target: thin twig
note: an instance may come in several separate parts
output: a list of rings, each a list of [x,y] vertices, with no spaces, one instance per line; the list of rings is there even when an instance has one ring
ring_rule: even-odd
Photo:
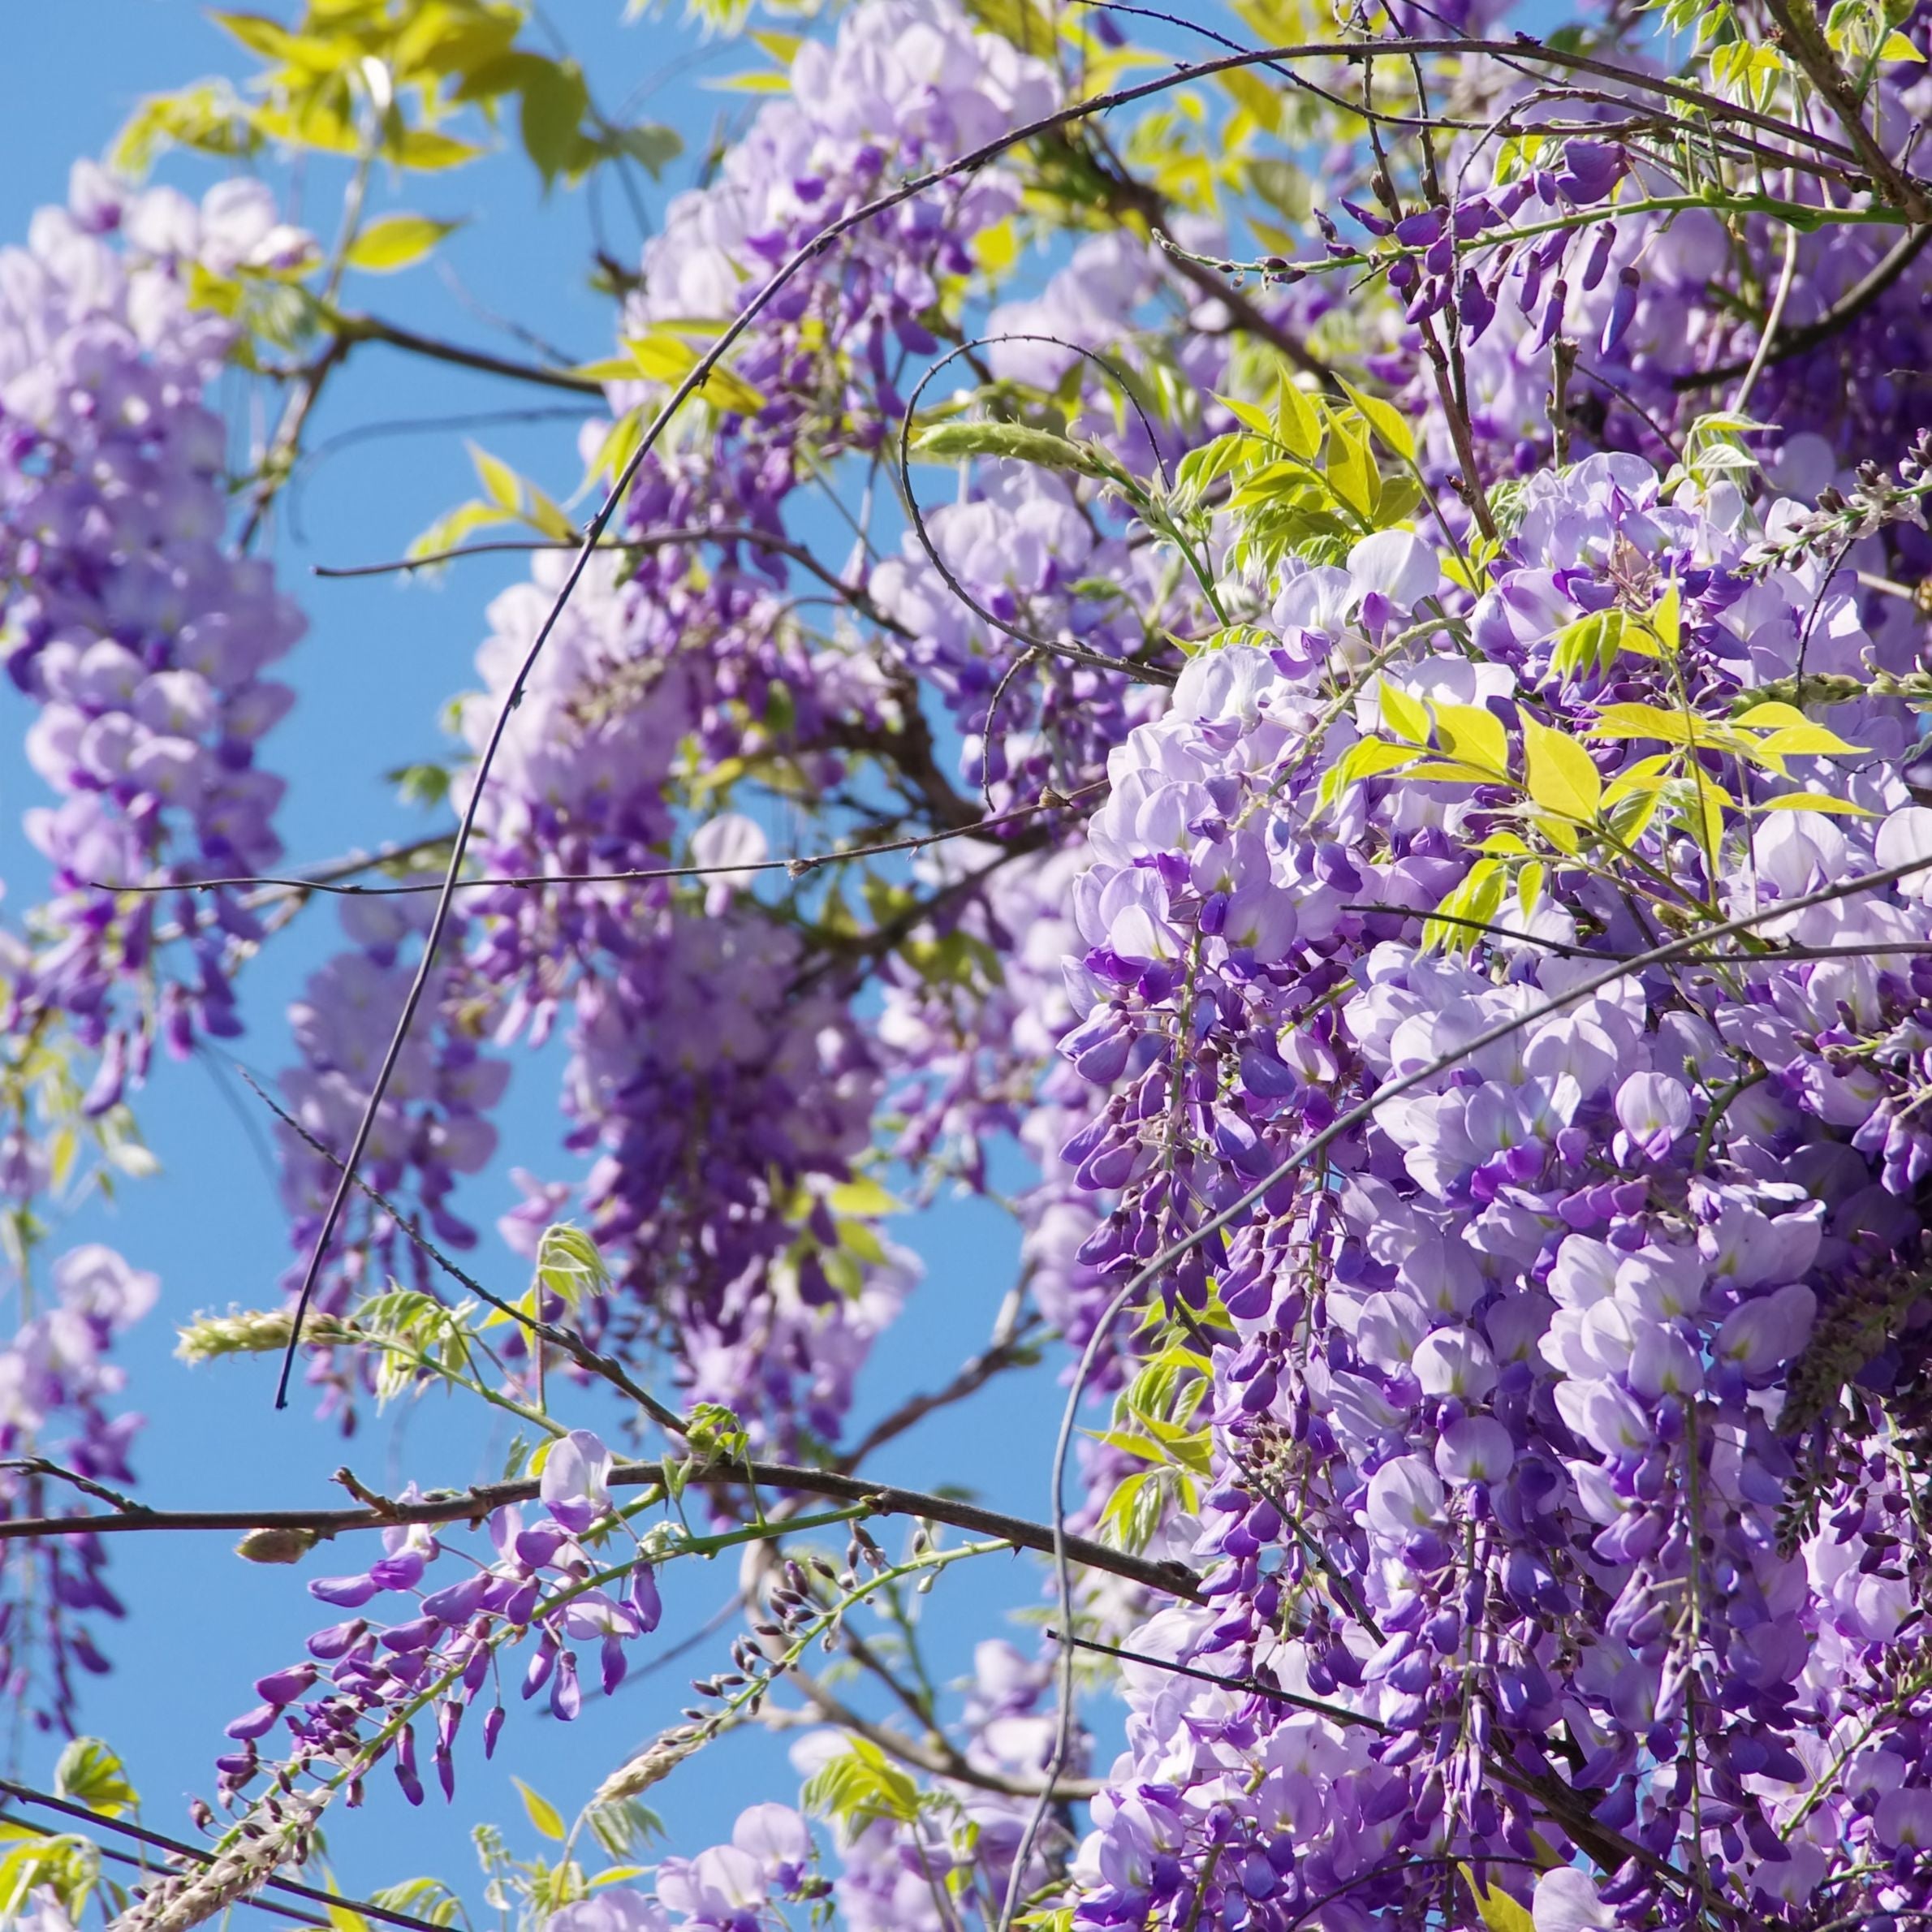
[[[234,1902],[292,1922],[319,1929],[319,1932],[333,1932],[332,1922],[257,1895],[244,1894]],[[138,1856],[108,1845],[94,1844],[92,1848],[96,1856],[111,1863],[127,1867],[151,1878],[160,1875],[159,1869]],[[10,1812],[0,1811],[0,1825],[41,1839],[72,1835]],[[96,1816],[95,1822],[107,1822]]]
[[[324,321],[345,348],[365,342],[380,342],[425,358],[501,377],[600,398],[605,394],[605,385],[596,378],[500,356],[431,337],[379,317],[358,313],[334,310],[321,304]]]
[[[470,1294],[528,1330],[538,1340],[560,1348],[583,1368],[615,1386],[667,1433],[682,1440],[688,1432],[682,1417],[633,1379],[617,1361],[597,1352],[580,1337],[494,1295],[424,1235],[414,1219],[360,1175],[356,1182],[360,1192],[387,1213],[400,1231],[435,1266]],[[282,1123],[339,1171],[343,1167],[340,1158],[286,1110],[239,1061],[231,1061],[236,1072]]]
[[[484,1484],[416,1499],[385,1499],[381,1507],[252,1510],[244,1507],[0,1520],[0,1542],[89,1534],[244,1532],[254,1529],[306,1530],[323,1539],[353,1531],[412,1524],[479,1523],[499,1507],[535,1499],[540,1490],[537,1481]],[[786,1490],[864,1505],[873,1516],[921,1519],[985,1535],[1042,1555],[1053,1553],[1055,1541],[1049,1526],[951,1497],[912,1490],[828,1469],[737,1460],[701,1468],[689,1477],[691,1482],[727,1486],[748,1481],[761,1488]],[[1065,1538],[1069,1560],[1188,1602],[1199,1601],[1200,1581],[1180,1563],[1145,1559],[1081,1537]],[[613,1489],[662,1486],[666,1473],[662,1462],[615,1464],[608,1481]]]
[[[600,550],[622,553],[685,543],[744,543],[794,561],[853,605],[870,622],[901,638],[912,636],[911,630],[878,608],[866,592],[833,571],[806,546],[756,525],[696,525],[639,531],[597,545]],[[410,572],[472,556],[577,550],[579,539],[490,539],[411,556],[360,565],[310,567],[313,576],[331,580],[356,580]]]
[[[209,1850],[96,1812],[8,1778],[0,1777],[0,1791],[20,1801],[44,1808],[81,1822],[94,1828],[111,1831],[160,1850],[203,1864],[213,1864],[218,1855]],[[362,1900],[351,1899],[273,1875],[265,1881],[270,1887],[331,1907],[343,1908],[411,1932],[448,1932],[432,1921]]]
[[[758,861],[599,872],[481,876],[457,881],[456,891],[607,883],[632,884],[676,879],[783,871],[796,878],[834,863],[916,851],[951,839],[981,834],[1049,811],[1063,810],[1077,800],[1106,788],[1107,780],[1096,780],[1070,793],[1053,795],[994,816],[934,832],[865,846]],[[368,859],[347,860],[307,876],[240,875],[152,883],[86,882],[89,889],[113,893],[150,895],[226,889],[257,889],[364,897],[409,896],[442,891],[442,882],[431,881],[373,886],[345,882],[345,874],[419,852],[439,839],[398,847]]]

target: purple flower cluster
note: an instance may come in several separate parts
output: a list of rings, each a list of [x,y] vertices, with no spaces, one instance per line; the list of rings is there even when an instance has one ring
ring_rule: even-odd
[[[1444,1903],[1459,1860],[1513,1893],[1540,1844],[1569,1843],[1596,1868],[1537,1891],[1537,1923],[1646,1924],[1706,1880],[1788,1923],[1826,1878],[1878,1911],[1920,1904],[1932,1883],[1913,1848],[1932,1783],[1900,1632],[1921,1559],[1904,1499],[1919,1407],[1921,1190],[1932,1155],[1914,1118],[1932,980],[1882,945],[1932,938],[1922,887],[1910,881],[1770,923],[1774,940],[1876,954],[1636,975],[1542,1013],[1612,957],[1643,951],[1675,897],[1734,916],[1932,848],[1887,759],[1907,742],[1903,721],[1870,700],[1793,732],[1790,765],[1871,817],[1763,809],[1792,773],[1734,774],[1713,834],[1660,811],[1625,833],[1641,890],[1556,847],[1546,894],[1502,901],[1482,931],[1425,951],[1416,925],[1514,834],[1517,735],[1554,728],[1586,746],[1600,785],[1640,785],[1657,745],[1591,728],[1611,705],[1748,704],[1751,687],[1883,649],[1859,627],[1855,584],[1749,566],[1753,533],[1734,490],[1662,506],[1647,464],[1604,457],[1533,483],[1494,585],[1464,617],[1411,623],[1439,593],[1435,561],[1412,537],[1370,538],[1343,567],[1292,573],[1274,607],[1279,645],[1208,653],[1189,664],[1167,715],[1127,741],[1076,895],[1083,1019],[1061,1049],[1106,1097],[1066,1154],[1115,1205],[1085,1256],[1118,1274],[1249,1190],[1348,1105],[1458,1054],[1178,1265],[1163,1292],[1232,1327],[1214,1355],[1213,1460],[1199,1554],[1217,1562],[1208,1611],[1163,1611],[1132,1647],[1240,1679],[1229,1690],[1136,1666],[1128,1745],[1082,1860],[1079,1924],[1273,1924],[1347,1895],[1349,1912],[1421,1924]],[[1580,665],[1559,641],[1593,615],[1650,610],[1670,584],[1681,630],[1667,648]],[[1361,753],[1428,707],[1486,774],[1438,762],[1418,783]],[[1375,647],[1385,657],[1348,716],[1319,701],[1319,679]],[[1579,1884],[1599,1919],[1553,1916]]]
[[[879,1080],[869,1050],[845,1007],[826,987],[798,985],[803,953],[797,940],[759,912],[724,909],[705,916],[671,907],[634,922],[608,973],[589,973],[578,990],[565,1099],[576,1146],[597,1150],[584,1189],[592,1231],[626,1259],[619,1281],[639,1305],[611,1315],[620,1336],[640,1332],[671,1348],[691,1396],[739,1410],[762,1439],[791,1439],[800,1423],[825,1438],[835,1436],[870,1341],[895,1316],[917,1265],[865,1223],[841,1218],[839,1190],[868,1144]]]
[[[652,1895],[627,1887],[609,1887],[550,1915],[543,1932],[756,1932],[774,1922],[773,1908],[781,1901],[809,1900],[820,1895],[812,1844],[805,1822],[796,1811],[776,1803],[752,1805],[736,1819],[730,1843],[708,1848],[692,1857],[667,1858],[659,1867]]]
[[[179,1053],[196,1032],[238,1031],[224,956],[230,941],[257,938],[260,925],[231,891],[178,907],[192,960],[133,1016],[117,1016],[111,998],[117,980],[153,980],[159,899],[120,900],[97,886],[254,873],[280,855],[271,827],[282,783],[254,764],[254,745],[286,711],[292,694],[261,674],[300,636],[303,619],[275,589],[269,564],[225,550],[224,428],[203,399],[234,338],[231,323],[190,306],[192,274],[277,266],[301,257],[307,238],[277,223],[272,197],[261,184],[236,181],[212,189],[199,209],[168,188],[132,194],[85,163],[76,168],[70,208],[39,213],[25,248],[0,254],[0,606],[11,677],[41,709],[28,736],[28,759],[62,801],[27,813],[28,831],[53,867],[54,896],[32,916],[33,960],[11,990],[16,1011],[58,1009],[102,1060],[93,1104],[104,1110],[145,1066],[157,1031]]]
[[[70,1250],[52,1262],[47,1305],[26,1319],[0,1351],[0,1458],[45,1460],[96,1484],[132,1484],[127,1455],[142,1418],[112,1408],[126,1378],[107,1357],[116,1335],[153,1307],[159,1283],[104,1246],[92,1243]],[[41,1728],[73,1729],[76,1714],[75,1668],[97,1675],[108,1668],[88,1624],[93,1615],[119,1618],[123,1608],[105,1581],[106,1550],[99,1537],[91,1535],[32,1544],[10,1541],[0,1547],[0,1683],[11,1706]],[[86,1506],[84,1499],[53,1472],[18,1467],[0,1471],[0,1517],[67,1514]],[[30,1163],[9,1143],[9,1190]]]
[[[428,921],[427,900],[399,898],[343,901],[343,923],[358,948],[336,954],[313,974],[290,1011],[291,1033],[304,1059],[279,1080],[294,1128],[278,1123],[283,1205],[291,1217],[291,1240],[306,1253],[340,1177],[338,1162],[351,1144],[414,972],[406,954]],[[364,1180],[392,1201],[406,1201],[438,1242],[460,1249],[474,1246],[477,1234],[448,1204],[459,1176],[478,1172],[494,1154],[498,1132],[486,1116],[504,1093],[511,1071],[508,1061],[485,1052],[479,1033],[491,1005],[457,955],[437,970],[425,1002],[439,1024],[412,1033],[377,1115],[361,1171]],[[360,1194],[350,1205],[318,1288],[318,1307],[333,1314],[406,1267],[417,1287],[429,1287],[428,1261],[388,1212]],[[328,1381],[334,1372],[318,1360],[315,1376]]]
[[[454,1742],[464,1718],[487,1688],[493,1699],[481,1723],[485,1754],[492,1753],[506,1718],[499,1675],[502,1654],[520,1645],[529,1648],[519,1695],[526,1701],[544,1693],[553,1716],[568,1722],[581,1710],[579,1647],[591,1648],[597,1682],[608,1695],[627,1672],[627,1645],[655,1629],[662,1611],[652,1565],[638,1546],[627,1558],[605,1555],[592,1546],[623,1527],[606,1486],[613,1457],[593,1434],[578,1430],[550,1443],[540,1481],[545,1513],[527,1524],[519,1506],[500,1507],[489,1519],[493,1559],[459,1558],[470,1566],[455,1578],[424,1587],[445,1546],[428,1526],[399,1526],[383,1531],[385,1555],[364,1572],[314,1580],[309,1592],[321,1602],[356,1614],[314,1633],[305,1659],[257,1680],[258,1704],[226,1727],[234,1748],[217,1762],[224,1800],[241,1796],[270,1766],[262,1741],[278,1733],[275,1777],[284,1791],[300,1779],[330,1787],[346,1783],[350,1803],[360,1802],[363,1779],[386,1756],[410,1803],[423,1801],[416,1725],[429,1733],[429,1762],[446,1798],[455,1792]],[[360,1614],[382,1598],[400,1599],[407,1616]]]
[[[860,1932],[946,1932],[963,1922],[997,1924],[1032,1801],[979,1783],[934,1779],[916,1818],[879,1818],[835,1831],[834,1846],[840,1868],[830,1888],[842,1921]],[[976,1645],[957,1732],[962,1763],[988,1779],[1024,1788],[1041,1777],[1051,1752],[1050,1664],[1028,1658],[1007,1642],[990,1639]],[[845,1743],[835,1731],[809,1733],[792,1750],[794,1766],[808,1775],[842,1753]],[[1050,1865],[1037,1852],[1029,1868],[1033,1885],[1046,1882]]]
[[[417,1046],[425,1099],[451,1059],[475,1067],[474,1033],[541,1044],[563,1019],[572,1051],[563,1090],[573,1150],[596,1156],[583,1188],[592,1228],[616,1259],[617,1290],[584,1310],[589,1328],[612,1345],[667,1344],[690,1392],[740,1409],[761,1434],[834,1434],[869,1340],[896,1311],[910,1266],[838,1197],[866,1143],[880,1076],[836,981],[813,969],[798,937],[729,883],[704,892],[565,883],[472,897],[465,967],[438,990],[438,1047]],[[819,640],[796,619],[774,554],[722,539],[719,560],[698,569],[692,543],[645,546],[621,567],[600,558],[578,590],[522,697],[478,813],[480,855],[490,870],[526,876],[661,866],[682,839],[673,798],[697,759],[720,764],[780,753],[814,786],[837,787],[860,747],[891,742],[906,723],[904,679],[844,636]],[[1054,97],[1048,71],[936,0],[898,0],[855,11],[832,43],[800,50],[791,97],[765,109],[710,184],[673,201],[626,321],[632,336],[733,313],[748,290],[743,262],[779,260],[903,174],[1041,111]],[[736,356],[709,437],[649,464],[627,502],[627,529],[751,528],[782,536],[783,505],[820,461],[868,442],[898,408],[891,382],[904,354],[933,344],[924,321],[972,270],[971,236],[1016,206],[1014,186],[995,170],[852,235],[759,322]],[[399,995],[386,962],[346,960],[329,969],[303,1010],[309,1065],[291,1089],[317,1136],[334,1145],[359,1080],[348,1055]],[[488,688],[463,709],[464,735],[481,746],[563,567],[548,559],[491,609],[494,635],[479,658]],[[413,1165],[433,1218],[459,1160],[420,1140],[401,1111],[384,1145],[391,1167]],[[474,1072],[458,1072],[467,1096],[458,1115],[439,1091],[434,1128],[471,1152],[484,1144]],[[304,1223],[321,1198],[321,1164],[291,1145],[289,1187]],[[618,410],[653,399],[646,386],[615,386]],[[701,863],[722,849],[716,826],[691,841]],[[765,398],[746,414],[744,385]]]

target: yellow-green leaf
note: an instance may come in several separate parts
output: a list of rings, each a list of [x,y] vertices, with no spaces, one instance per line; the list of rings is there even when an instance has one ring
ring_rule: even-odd
[[[1479,1886],[1469,1865],[1459,1861],[1458,1868],[1468,1887],[1479,1915],[1488,1932],[1534,1932],[1533,1921],[1529,1910],[1499,1886],[1487,1890]]]
[[[1635,703],[1619,703],[1603,707],[1588,735],[1605,738],[1654,738],[1679,744],[1701,744],[1710,741],[1709,731],[1701,728],[1705,721],[1655,706]]]
[[[263,15],[213,10],[207,16],[248,50],[270,60],[289,59],[299,38],[289,28]]]
[[[1681,599],[1678,585],[1674,580],[1667,584],[1662,596],[1647,619],[1649,626],[1661,644],[1667,656],[1675,657],[1681,641]]]
[[[904,1203],[869,1175],[861,1175],[834,1188],[828,1199],[834,1214],[875,1218],[904,1211]]]
[[[1855,754],[1865,748],[1850,744],[1826,727],[1814,723],[1779,727],[1762,740],[1756,748],[1758,754],[1778,757]]]
[[[700,351],[680,336],[660,331],[643,337],[627,339],[624,345],[640,374],[671,386],[681,382],[701,359]],[[761,390],[725,367],[718,366],[710,371],[701,387],[706,398],[722,408],[738,414],[751,415],[764,407],[765,399]]]
[[[1427,744],[1430,735],[1430,718],[1422,704],[1399,686],[1383,679],[1378,688],[1378,705],[1383,725],[1408,743],[1419,746]]]
[[[455,139],[429,128],[414,127],[405,130],[399,138],[385,143],[385,155],[406,169],[423,171],[439,171],[464,165],[484,155],[484,148]]]
[[[1924,64],[1926,58],[1904,32],[1895,29],[1888,34],[1878,51],[1878,60],[1887,63],[1909,62]]]
[[[1508,776],[1507,739],[1501,721],[1486,707],[1438,703],[1432,706],[1439,742],[1445,751],[1460,761],[1479,767],[1503,779]]]
[[[1601,777],[1588,752],[1574,738],[1526,717],[1524,721],[1526,784],[1533,802],[1542,809],[1586,823],[1593,820],[1603,791]]]
[[[528,502],[525,512],[528,521],[546,536],[565,543],[576,540],[581,534],[559,504],[544,490],[525,479],[523,483]]]
[[[1046,431],[1018,424],[980,421],[962,421],[939,425],[921,432],[912,440],[912,449],[919,454],[950,463],[982,456],[1006,459],[1100,477],[1111,472],[1097,451]]]
[[[1365,740],[1349,748],[1337,765],[1345,784],[1380,775],[1410,764],[1418,755],[1421,747],[1378,740]]]
[[[563,1842],[567,1835],[562,1818],[554,1807],[520,1779],[513,1779],[522,1797],[525,1810],[533,1826],[541,1835],[555,1842]]]
[[[393,272],[410,266],[428,255],[439,241],[459,224],[413,214],[400,213],[378,218],[361,232],[345,254],[349,266],[368,272]]]
[[[513,468],[472,442],[466,445],[489,502],[509,514],[520,516],[524,505],[520,481]]]
[[[1737,716],[1734,722],[1744,728],[1769,730],[1787,726],[1802,726],[1812,722],[1806,714],[1794,705],[1781,701],[1768,701],[1756,705]]]
[[[1282,445],[1296,457],[1311,462],[1321,447],[1323,433],[1323,419],[1317,404],[1296,385],[1283,376],[1279,383],[1274,434]]]
[[[1477,784],[1493,781],[1494,774],[1486,767],[1472,764],[1447,760],[1430,760],[1413,765],[1404,774],[1405,778],[1418,782],[1451,782],[1465,784]]]
[[[1874,816],[1869,809],[1849,800],[1826,794],[1800,792],[1780,795],[1764,802],[1755,809],[1762,812],[1805,810],[1834,815]]]
[[[1215,392],[1214,399],[1241,423],[1256,433],[1273,441],[1275,437],[1274,427],[1266,411],[1253,403]]]
[[[1378,477],[1365,440],[1350,433],[1340,422],[1330,425],[1326,476],[1336,499],[1365,524],[1372,519],[1378,494]]]
[[[1417,455],[1413,432],[1403,416],[1388,402],[1365,394],[1344,381],[1340,384],[1352,403],[1386,446],[1405,461],[1412,462]]]
[[[112,1818],[139,1809],[139,1800],[117,1755],[100,1739],[84,1736],[72,1740],[63,1751],[54,1771],[55,1793],[101,1816]]]

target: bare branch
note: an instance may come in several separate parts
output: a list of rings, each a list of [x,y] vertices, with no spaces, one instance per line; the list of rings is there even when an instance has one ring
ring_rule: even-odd
[[[159,1834],[127,1821],[106,1816],[8,1778],[0,1777],[0,1791],[19,1801],[38,1806],[81,1822],[91,1828],[114,1833],[178,1857],[206,1865],[215,1864],[218,1855],[210,1850]],[[432,1921],[365,1901],[354,1900],[276,1876],[265,1882],[273,1889],[330,1906],[344,1908],[373,1920],[404,1929],[404,1932],[448,1932]]]
[[[0,1542],[86,1535],[148,1533],[234,1533],[259,1529],[303,1531],[323,1539],[352,1531],[410,1524],[480,1523],[500,1506],[533,1500],[540,1490],[535,1480],[481,1485],[409,1500],[382,1499],[377,1507],[265,1510],[235,1507],[0,1520]],[[936,1522],[1046,1555],[1055,1550],[1054,1537],[1049,1526],[951,1497],[912,1490],[836,1471],[758,1461],[733,1461],[700,1469],[692,1481],[727,1487],[748,1481],[761,1488],[799,1492],[864,1506],[871,1516],[907,1517]],[[1065,1538],[1068,1560],[1188,1602],[1199,1600],[1200,1581],[1181,1563],[1141,1558],[1084,1537]],[[662,1486],[665,1468],[655,1462],[616,1464],[608,1480],[614,1489]]]
[[[623,553],[685,543],[742,543],[783,556],[800,566],[852,604],[872,623],[899,637],[911,636],[908,628],[878,609],[861,586],[854,585],[829,568],[807,546],[754,525],[699,525],[641,531],[597,544],[599,550]],[[478,555],[578,550],[578,539],[491,539],[412,556],[357,566],[311,566],[311,575],[330,580],[355,580],[405,573]]]
[[[1067,794],[1053,793],[1025,806],[929,833],[873,844],[753,862],[629,869],[611,872],[480,876],[456,881],[454,890],[469,891],[510,887],[532,889],[561,885],[640,882],[782,871],[796,878],[838,862],[917,851],[950,839],[985,834],[1049,811],[1058,811],[1107,787],[1106,780],[1098,780]],[[85,882],[91,891],[140,895],[249,889],[366,897],[413,896],[445,890],[441,882],[403,882],[374,886],[346,882],[347,873],[412,855],[440,839],[394,848],[369,859],[347,860],[307,876],[243,875],[155,882]]]

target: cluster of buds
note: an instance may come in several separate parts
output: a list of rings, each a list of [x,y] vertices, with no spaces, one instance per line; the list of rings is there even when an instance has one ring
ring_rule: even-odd
[[[1869,459],[1857,465],[1853,488],[1848,493],[1830,485],[1818,491],[1815,511],[1788,523],[1776,538],[1756,547],[1747,561],[1754,567],[1766,570],[1788,566],[1808,552],[1822,550],[1839,552],[1852,542],[1873,535],[1890,524],[1910,524],[1924,531],[1928,526],[1924,499],[1932,493],[1932,430],[1921,429],[1899,464],[1897,478]]]

